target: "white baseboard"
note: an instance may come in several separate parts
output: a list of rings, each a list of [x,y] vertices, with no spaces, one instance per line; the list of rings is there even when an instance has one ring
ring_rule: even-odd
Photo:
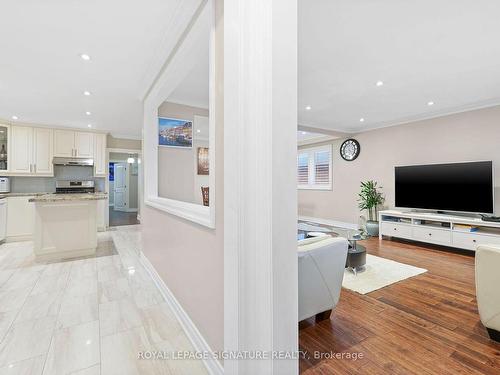
[[[136,208],[129,208],[125,211],[131,213],[135,212],[138,212],[138,209]]]
[[[320,224],[333,226],[350,229],[359,229],[359,225],[356,223],[352,223],[344,222],[333,220],[318,218],[306,216],[299,216],[298,219],[303,221],[307,221],[314,222]]]
[[[32,233],[27,235],[8,236],[5,239],[5,243],[17,242],[32,241],[33,241],[33,237]]]
[[[201,352],[207,352],[212,353],[213,351],[186,312],[182,307],[173,294],[156,271],[154,267],[141,251],[140,260],[142,264],[148,272],[165,299],[174,314],[178,320],[187,336],[193,345],[195,350]],[[220,362],[214,358],[211,358],[203,361],[210,375],[223,375],[224,371]]]

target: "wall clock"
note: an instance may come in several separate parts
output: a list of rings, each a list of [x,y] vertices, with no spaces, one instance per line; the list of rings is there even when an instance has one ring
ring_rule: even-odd
[[[354,139],[347,139],[347,140],[343,142],[340,148],[340,153],[343,159],[347,161],[352,161],[356,159],[359,155],[360,151],[360,145],[358,141]]]

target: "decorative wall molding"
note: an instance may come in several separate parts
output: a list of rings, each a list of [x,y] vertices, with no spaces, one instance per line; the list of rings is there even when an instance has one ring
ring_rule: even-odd
[[[159,275],[154,267],[144,254],[141,251],[140,258],[141,264],[145,267],[157,287],[173,312],[196,351],[213,353],[213,351],[187,313],[182,307],[173,294]],[[208,372],[212,375],[224,375],[224,370],[220,362],[214,358],[203,361]]]
[[[298,277],[296,248],[297,208],[296,170],[297,134],[297,1],[283,0],[235,0],[224,3],[224,312],[224,346],[226,351],[259,350],[268,353],[275,351],[294,352],[298,346]],[[233,375],[260,374],[298,374],[297,360],[280,360],[238,361],[229,359],[224,361],[225,373]]]
[[[144,173],[144,204],[154,208],[210,228],[215,228],[215,216],[216,194],[215,178],[216,174],[215,119],[215,19],[213,0],[204,0],[192,15],[190,26],[182,35],[174,54],[170,56],[144,101],[144,139],[143,143]],[[158,191],[158,108],[167,98],[189,72],[194,63],[199,44],[208,41],[209,45],[209,148],[209,163],[210,167],[209,184],[209,194],[210,208],[191,203],[160,197]],[[207,37],[203,22],[196,22],[208,14],[210,18],[210,35]]]

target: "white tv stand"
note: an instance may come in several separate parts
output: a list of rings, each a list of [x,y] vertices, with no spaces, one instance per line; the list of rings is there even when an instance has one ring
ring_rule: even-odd
[[[417,212],[397,210],[386,210],[379,212],[379,221],[380,225],[379,238],[381,239],[385,236],[405,239],[441,245],[470,250],[475,251],[478,245],[489,244],[500,245],[500,223],[483,221],[480,218],[423,212]],[[459,224],[477,226],[478,230],[474,232],[458,227]]]

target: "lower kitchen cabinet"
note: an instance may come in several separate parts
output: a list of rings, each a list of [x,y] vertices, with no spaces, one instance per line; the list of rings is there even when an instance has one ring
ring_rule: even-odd
[[[35,216],[34,203],[30,203],[29,200],[33,196],[21,196],[17,197],[7,197],[7,218],[6,241],[19,241],[30,240],[33,238],[34,230],[34,220]]]

